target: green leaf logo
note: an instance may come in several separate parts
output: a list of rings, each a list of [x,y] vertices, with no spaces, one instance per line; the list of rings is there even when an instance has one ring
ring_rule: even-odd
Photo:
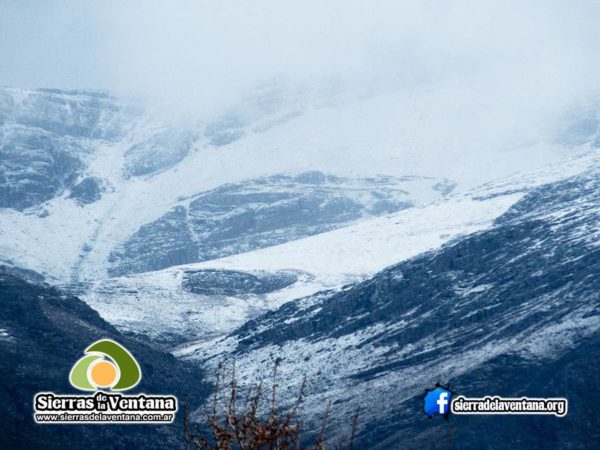
[[[137,362],[128,350],[113,340],[105,339],[93,343],[84,351],[85,355],[76,362],[69,375],[70,384],[81,390],[94,391],[100,388],[121,391],[130,389],[138,384],[141,378],[141,370]]]

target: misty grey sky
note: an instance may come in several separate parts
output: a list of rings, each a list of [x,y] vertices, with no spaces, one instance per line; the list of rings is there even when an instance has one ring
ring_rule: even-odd
[[[215,101],[259,80],[275,76],[311,78],[333,74],[365,80],[386,80],[393,83],[434,80],[485,73],[515,86],[516,92],[540,88],[540,95],[569,95],[572,89],[595,89],[599,79],[600,1],[449,1],[252,1],[120,1],[0,0],[0,84],[22,87],[93,88],[107,89],[121,95],[143,96],[156,100]]]

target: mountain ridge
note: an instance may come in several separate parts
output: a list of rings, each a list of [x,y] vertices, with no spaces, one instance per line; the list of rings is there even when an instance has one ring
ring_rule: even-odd
[[[210,367],[222,359],[236,361],[236,371],[242,379],[250,379],[278,360],[282,378],[299,383],[307,375],[306,407],[313,415],[321,412],[326,398],[332,399],[338,408],[336,430],[351,416],[355,403],[360,404],[364,422],[380,426],[384,435],[397,436],[396,426],[406,433],[406,446],[415,434],[426,429],[426,421],[414,402],[419,392],[439,382],[460,386],[466,396],[470,387],[463,382],[485,367],[503,370],[502,364],[489,364],[493,361],[510,360],[517,366],[506,369],[513,376],[526,369],[540,385],[535,390],[538,395],[572,397],[579,408],[591,408],[593,404],[579,393],[589,381],[581,376],[573,386],[561,385],[565,391],[550,392],[544,382],[561,356],[586,354],[589,340],[596,343],[600,324],[598,272],[600,261],[598,218],[600,214],[600,172],[593,168],[582,175],[534,189],[498,218],[490,229],[477,232],[386,269],[372,278],[338,292],[292,301],[247,323],[226,337],[178,349],[176,355]],[[525,395],[524,387],[507,384],[494,384],[492,370],[490,384],[478,378],[480,394],[514,396]],[[519,436],[532,421],[503,420],[499,423],[512,427],[507,436]],[[468,448],[476,439],[477,428],[457,440],[457,448]],[[577,442],[592,447],[591,443],[579,441],[565,429],[564,440],[558,442],[559,448]],[[366,424],[359,432],[365,446],[379,448],[368,436],[369,428]],[[585,433],[592,434],[596,415],[588,419]],[[578,412],[566,421],[573,427],[582,415]],[[541,419],[533,421],[551,429],[554,422]],[[516,444],[516,440],[506,439],[506,448]],[[538,440],[535,448],[545,448],[543,441]],[[501,392],[490,391],[492,387],[501,388]],[[546,364],[549,372],[540,370]],[[594,373],[592,367],[584,373]]]

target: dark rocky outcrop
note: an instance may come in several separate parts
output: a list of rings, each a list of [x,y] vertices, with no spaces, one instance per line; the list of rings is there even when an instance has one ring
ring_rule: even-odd
[[[282,289],[296,282],[298,277],[295,274],[287,272],[278,272],[274,273],[264,272],[249,273],[238,271],[205,269],[207,270],[187,271],[184,275],[182,283],[182,287],[187,290],[194,293],[208,295],[227,295],[232,296],[254,294],[264,294]]]
[[[79,205],[83,205],[93,203],[97,201],[101,198],[104,188],[102,180],[97,177],[87,177],[82,180],[71,188],[69,198],[75,199]]]

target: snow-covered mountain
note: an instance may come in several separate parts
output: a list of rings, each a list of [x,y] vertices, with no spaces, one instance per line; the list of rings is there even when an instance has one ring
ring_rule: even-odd
[[[282,107],[277,87],[246,100],[234,111],[226,111],[212,119],[185,127],[168,117],[120,103],[105,94],[43,90],[32,91],[4,88],[1,92],[0,113],[2,212],[2,252],[5,262],[34,269],[57,281],[103,278],[107,273],[118,274],[150,270],[206,259],[283,242],[343,225],[366,215],[377,215],[433,200],[451,191],[453,183],[443,178],[378,176],[368,171],[362,179],[352,176],[344,178],[299,170],[292,164],[270,164],[264,148],[234,149],[243,135],[268,134],[272,128],[292,120],[287,109]],[[160,240],[162,249],[152,245]],[[309,219],[318,217],[314,224]]]
[[[102,93],[0,88],[0,190],[0,249],[3,262],[36,270],[56,282],[72,282],[101,279],[111,275],[151,270],[216,257],[276,244],[340,226],[367,215],[382,214],[404,206],[428,204],[450,191],[460,192],[519,171],[529,171],[570,156],[598,137],[596,109],[579,106],[555,127],[556,116],[526,128],[509,126],[498,117],[498,111],[472,93],[487,87],[471,84],[467,96],[461,84],[419,85],[404,89],[386,90],[342,89],[330,84],[311,89],[281,82],[260,86],[251,96],[200,119],[183,119],[167,112],[144,108],[131,101],[122,102]],[[328,177],[325,186],[317,180],[295,176],[316,171]],[[249,193],[270,194],[249,204]],[[163,242],[188,242],[184,249]],[[287,214],[287,224],[271,218]],[[239,240],[229,238],[226,232],[242,234]],[[321,218],[308,227],[309,217]],[[256,221],[257,235],[250,231]]]
[[[593,448],[596,418],[587,417],[595,399],[578,394],[589,381],[580,376],[565,384],[555,375],[562,362],[585,354],[596,343],[600,329],[600,173],[598,164],[584,174],[534,189],[494,221],[492,228],[477,232],[389,268],[370,279],[336,293],[325,292],[290,302],[248,323],[226,337],[178,349],[175,355],[196,360],[205,367],[218,364],[226,356],[235,362],[239,380],[251,380],[267,372],[277,359],[281,376],[289,387],[297,386],[307,376],[306,409],[315,415],[323,414],[327,399],[333,400],[336,410],[334,429],[342,430],[349,421],[355,407],[360,406],[364,418],[359,441],[369,448],[397,448],[412,445],[424,447],[434,432],[424,415],[418,416],[418,397],[425,388],[438,382],[449,383],[455,391],[469,395],[495,394],[516,397],[520,395],[563,396],[570,399],[572,408],[554,438],[557,447],[568,447],[568,442],[578,442],[577,448]],[[488,424],[500,438],[494,448],[513,448],[521,442],[521,434],[526,427],[553,428],[551,417],[518,421],[496,421],[480,418],[471,429],[462,429],[458,441],[461,447],[478,448],[489,440],[481,430]],[[532,440],[528,448],[546,448],[544,441]],[[526,382],[518,375],[529,372]],[[296,395],[291,388],[284,395]],[[568,427],[578,427],[575,435]]]
[[[425,204],[450,192],[455,185],[447,180],[434,180],[421,177],[394,178],[390,177],[341,178],[315,171],[292,176],[276,175],[221,186],[216,189],[196,195],[189,201],[185,200],[155,221],[145,225],[112,251],[109,257],[109,275],[120,275],[135,272],[146,272],[185,263],[208,260],[271,246],[338,228],[364,217],[380,215],[412,207],[416,204]]]
[[[38,90],[32,91],[4,88],[0,90],[0,147],[2,151],[2,178],[0,182],[0,207],[19,211],[42,204],[69,189],[72,198],[84,202],[92,200],[94,191],[98,191],[100,187],[93,178],[84,178],[87,162],[101,143],[110,143],[123,139],[137,112],[117,104],[105,94],[81,91],[65,92],[54,90]]]
[[[160,271],[96,281],[81,287],[83,299],[94,308],[107,320],[124,330],[145,335],[157,341],[172,340],[178,341],[204,339],[217,335],[223,335],[265,311],[276,308],[288,301],[324,290],[339,290],[345,285],[366,279],[387,266],[439,246],[446,241],[488,227],[495,217],[520,198],[520,193],[495,196],[484,200],[475,200],[469,197],[459,197],[422,207],[414,207],[380,217],[366,220],[335,230],[259,250],[197,264],[178,266]],[[268,284],[258,290],[253,288],[258,282]],[[158,316],[162,318],[158,325],[154,319]]]
[[[292,300],[324,291],[337,291],[348,285],[367,279],[389,266],[491,226],[494,220],[539,184],[551,183],[569,176],[573,176],[598,164],[598,155],[593,152],[588,157],[576,157],[543,167],[533,172],[516,174],[467,192],[448,195],[432,203],[408,208],[378,217],[364,219],[337,229],[278,245],[194,264],[175,266],[164,270],[99,280],[77,286],[75,290],[107,320],[125,331],[146,336],[157,342],[166,343],[200,340],[226,334],[247,321]],[[271,288],[258,291],[250,289],[257,283],[254,277],[287,280],[283,283],[269,284]],[[200,276],[205,289],[191,289],[188,280]],[[249,283],[246,290],[237,283]],[[154,319],[161,316],[160,324]],[[226,286],[239,286],[233,290]]]
[[[241,379],[250,380],[269,371],[276,359],[292,390],[306,374],[308,424],[331,398],[338,413],[332,423],[334,437],[358,403],[363,410],[359,441],[368,448],[396,448],[399,444],[423,447],[442,426],[426,424],[415,412],[418,393],[438,381],[450,382],[458,391],[524,395],[503,371],[531,374],[521,385],[540,394],[573,396],[587,409],[591,401],[580,394],[582,378],[569,385],[560,384],[561,366],[578,362],[594,345],[600,325],[597,247],[600,191],[600,109],[594,99],[530,122],[521,121],[527,110],[508,120],[483,94],[487,86],[462,81],[413,85],[402,89],[339,89],[331,84],[318,89],[281,82],[263,85],[250,95],[203,117],[185,118],[96,92],[0,88],[0,262],[38,284],[42,279],[82,299],[122,334],[171,351],[179,358],[211,371],[221,359],[236,360]],[[464,448],[479,448],[483,420],[459,437]],[[577,409],[567,423],[593,441],[594,420],[576,425],[583,413]],[[549,429],[548,421],[502,422],[504,432],[527,426]],[[557,441],[575,439],[568,428]]]

